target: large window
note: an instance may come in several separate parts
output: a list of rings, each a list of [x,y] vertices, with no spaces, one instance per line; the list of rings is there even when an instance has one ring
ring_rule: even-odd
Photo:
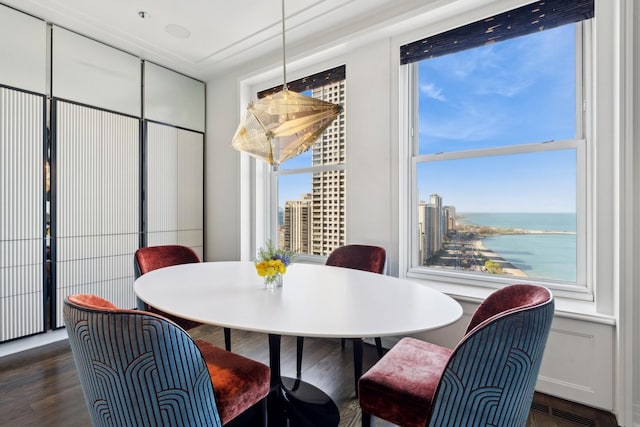
[[[345,177],[346,159],[346,85],[344,66],[316,75],[321,76],[328,75],[332,78],[311,78],[301,79],[299,83],[305,83],[303,94],[344,106],[343,111],[327,129],[310,150],[280,165],[279,170],[274,173],[275,177],[271,194],[277,195],[277,214],[273,216],[277,222],[276,226],[278,246],[302,254],[309,255],[326,256],[334,249],[345,244],[346,204],[346,181]],[[290,90],[298,86],[297,81],[288,84]]]
[[[403,46],[403,62],[407,63],[416,129],[411,151],[410,246],[409,270],[415,273],[436,276],[440,279],[467,283],[492,281],[496,282],[533,281],[564,288],[586,287],[586,168],[587,134],[584,119],[586,104],[583,87],[590,20],[582,12],[549,29],[541,22],[533,32],[530,27],[515,36],[504,37],[496,29],[510,24],[510,18],[517,33],[519,14],[537,13],[544,19],[545,11],[536,10],[537,3],[423,41],[418,57],[416,44]],[[588,10],[594,6],[582,1]]]

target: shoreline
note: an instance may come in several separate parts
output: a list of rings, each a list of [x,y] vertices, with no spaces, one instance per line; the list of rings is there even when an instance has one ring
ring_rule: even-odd
[[[487,259],[497,263],[502,267],[504,275],[508,275],[516,277],[528,277],[528,275],[505,259],[485,246],[484,246],[483,242],[483,238],[477,238],[471,242],[474,249],[479,254]]]
[[[462,222],[458,224],[454,234],[449,236],[447,243],[443,242],[443,252],[426,265],[435,265],[446,268],[474,270],[497,275],[526,278],[530,276],[498,253],[484,245],[484,239],[503,236],[550,235],[576,235],[576,231],[533,229],[500,227],[471,224]],[[485,264],[490,261],[498,266],[498,271]]]
[[[526,278],[530,276],[507,259],[484,244],[484,239],[505,236],[538,236],[577,236],[577,231],[566,231],[574,229],[568,224],[554,224],[556,229],[547,229],[547,224],[531,223],[537,229],[520,227],[515,224],[511,226],[502,226],[475,224],[468,222],[464,215],[459,215],[456,228],[454,225],[454,234],[448,236],[448,247],[444,247],[447,258],[457,258],[462,254],[462,265],[469,269],[497,275]],[[500,267],[494,269],[491,264],[485,265],[488,260]],[[467,246],[466,259],[464,249],[460,250],[462,246]],[[448,260],[444,260],[443,266],[447,265]],[[456,260],[456,266],[460,262]]]
[[[544,230],[542,230],[515,228],[505,228],[490,226],[480,226],[465,224],[461,224],[457,230],[457,231],[463,233],[467,232],[477,233],[486,237],[505,235],[577,235],[575,231]]]

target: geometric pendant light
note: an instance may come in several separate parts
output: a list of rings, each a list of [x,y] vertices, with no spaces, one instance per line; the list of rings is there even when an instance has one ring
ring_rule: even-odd
[[[232,141],[233,148],[245,152],[270,164],[276,171],[281,163],[308,150],[342,111],[342,106],[310,97],[288,90],[286,82],[286,70],[284,14],[284,0],[282,1],[283,74],[284,78],[283,89],[249,104],[244,116],[237,129]]]

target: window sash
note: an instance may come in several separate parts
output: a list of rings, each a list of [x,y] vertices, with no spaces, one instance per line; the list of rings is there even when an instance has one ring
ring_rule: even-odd
[[[346,163],[341,164],[323,165],[292,169],[282,169],[270,172],[271,177],[270,184],[271,193],[270,202],[270,210],[272,213],[270,222],[271,224],[271,232],[272,240],[276,241],[279,235],[278,224],[279,198],[279,177],[310,174],[311,175],[319,173],[337,171],[346,171]],[[296,258],[303,262],[319,262],[325,257],[307,253],[299,253]],[[313,183],[311,188],[308,189],[310,193],[313,189]]]
[[[449,270],[443,270],[426,266],[421,266],[418,258],[419,238],[418,221],[418,206],[420,199],[418,192],[417,178],[418,166],[423,163],[516,154],[536,153],[572,149],[576,150],[577,173],[576,204],[576,284],[572,285],[534,278],[518,278],[519,281],[537,284],[554,288],[577,292],[583,292],[588,289],[585,271],[587,250],[586,239],[586,203],[585,192],[581,184],[586,178],[586,139],[581,139],[546,142],[463,151],[445,153],[418,155],[412,156],[410,163],[410,188],[409,239],[409,251],[407,272],[409,277],[418,277],[440,281],[474,285],[490,283],[504,284],[513,283],[513,276],[491,276],[465,271],[460,272]]]

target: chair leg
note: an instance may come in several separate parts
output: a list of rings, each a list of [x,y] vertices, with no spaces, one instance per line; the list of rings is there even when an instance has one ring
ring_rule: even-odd
[[[225,348],[227,351],[231,351],[231,330],[228,328],[224,328],[224,332]]]
[[[304,337],[297,336],[297,341],[296,362],[296,370],[297,378],[301,376],[302,357],[303,351]]]
[[[346,342],[345,338],[342,338],[341,341],[341,349],[344,350],[345,348],[345,340]]]
[[[261,407],[262,406],[263,426],[264,427],[268,427],[268,406],[267,404],[268,398],[266,397],[262,399]]]
[[[361,412],[361,423],[362,427],[371,427],[371,414],[368,413],[363,410]]]
[[[358,382],[362,374],[363,345],[362,338],[355,338],[352,340],[353,342],[354,371],[355,391],[356,399],[358,396]]]
[[[381,339],[380,337],[376,337],[375,340],[378,356],[381,359],[384,353],[384,350],[381,343]]]

